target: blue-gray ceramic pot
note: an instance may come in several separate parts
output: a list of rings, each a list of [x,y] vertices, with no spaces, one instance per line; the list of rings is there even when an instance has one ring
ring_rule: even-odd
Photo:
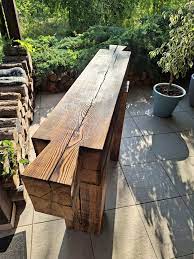
[[[194,74],[192,74],[189,87],[189,102],[192,107],[194,107]]]
[[[154,107],[153,112],[155,116],[162,117],[170,117],[175,109],[180,100],[186,95],[186,93],[185,89],[177,85],[173,84],[171,85],[174,87],[176,87],[181,90],[182,94],[178,96],[168,96],[161,93],[157,90],[158,87],[164,85],[169,85],[169,83],[158,83],[160,84],[156,84],[153,89],[154,103]]]

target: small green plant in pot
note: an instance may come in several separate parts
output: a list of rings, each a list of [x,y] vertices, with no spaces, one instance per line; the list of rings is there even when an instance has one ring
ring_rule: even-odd
[[[180,86],[172,83],[174,80],[179,78],[180,76],[185,77],[186,73],[193,67],[194,51],[194,28],[193,24],[194,18],[194,1],[190,1],[185,7],[184,10],[180,9],[177,13],[170,16],[170,23],[169,25],[171,29],[169,33],[169,41],[162,44],[162,46],[150,52],[150,58],[161,57],[157,63],[162,69],[164,73],[170,73],[170,78],[169,83],[160,83],[155,85],[153,90],[154,100],[154,115],[161,117],[167,117],[171,116],[179,101],[184,97],[186,93],[185,89]]]

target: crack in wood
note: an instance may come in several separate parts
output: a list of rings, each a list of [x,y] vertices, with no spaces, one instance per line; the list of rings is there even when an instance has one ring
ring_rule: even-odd
[[[35,136],[38,146],[38,141],[40,138],[40,149],[44,148],[32,166],[30,165],[23,178],[25,184],[36,210],[45,213],[65,218],[67,227],[85,231],[99,233],[101,226],[105,200],[106,186],[106,177],[108,169],[110,157],[117,161],[118,157],[127,97],[127,93],[123,90],[123,84],[128,66],[130,56],[130,52],[123,52],[124,46],[111,46],[109,50],[100,50],[94,58],[63,99],[57,106],[51,118],[46,122]],[[45,148],[41,141],[47,138],[51,141]],[[56,127],[53,126],[56,120]]]

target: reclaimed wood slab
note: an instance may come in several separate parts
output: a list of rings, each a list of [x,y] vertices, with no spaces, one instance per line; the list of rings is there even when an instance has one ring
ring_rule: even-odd
[[[117,131],[119,142],[116,147],[119,151],[125,107],[126,98],[123,98],[126,94],[125,88],[130,52],[124,51],[124,46],[111,45],[109,50],[100,49],[97,53],[54,110],[33,136],[33,141],[38,157],[27,168],[22,176],[28,192],[35,206],[36,210],[46,213],[66,218],[68,227],[90,232],[100,232],[104,204],[106,185],[106,174],[113,141],[115,129],[118,125],[118,117],[121,116],[119,131]]]

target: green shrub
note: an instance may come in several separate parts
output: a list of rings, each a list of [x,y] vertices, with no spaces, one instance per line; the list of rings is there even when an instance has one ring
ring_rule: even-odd
[[[110,44],[117,44],[126,45],[132,52],[132,64],[136,69],[138,73],[146,70],[153,69],[157,70],[159,68],[153,68],[154,62],[149,60],[148,54],[149,52],[159,46],[166,38],[168,34],[168,24],[160,15],[155,15],[150,22],[149,16],[142,19],[142,24],[134,29],[109,26],[95,26],[91,27],[85,32],[81,34],[77,34],[74,36],[61,38],[54,36],[42,36],[35,38],[37,39],[28,38],[23,42],[23,46],[27,45],[32,50],[32,54],[34,65],[36,72],[36,76],[41,77],[46,76],[48,72],[53,71],[73,70],[77,73],[80,73],[91,59],[96,52],[101,48],[108,48]]]
[[[13,144],[13,142],[8,140],[2,140],[4,141],[0,141],[0,178],[8,178],[15,174],[17,169],[17,161],[15,152]]]
[[[36,78],[44,78],[48,72],[53,71],[57,72],[73,70],[77,75],[81,72],[99,48],[107,48],[111,44],[119,44],[126,45],[132,52],[131,67],[138,73],[145,71],[152,72],[153,74],[160,75],[161,71],[156,65],[155,61],[149,59],[149,52],[160,46],[167,39],[169,31],[168,23],[161,13],[165,10],[168,16],[176,10],[179,5],[187,0],[153,1],[141,1],[123,0],[119,2],[114,0],[108,1],[100,1],[94,0],[90,1],[76,0],[71,1],[53,0],[46,1],[28,0],[24,1],[20,0],[16,0],[23,33],[25,40],[20,43],[29,49],[32,54]],[[87,29],[85,32],[78,34],[74,30],[78,32]],[[154,11],[154,5],[157,1],[156,9]],[[97,10],[94,16],[93,9]],[[74,19],[72,23],[71,19]]]
[[[189,3],[185,5],[184,9],[180,9],[174,14],[170,15],[169,21],[169,25],[170,31],[166,42],[163,42],[161,46],[150,53],[152,58],[159,56],[159,60],[157,63],[162,69],[166,73],[170,73],[171,78],[170,81],[172,84],[173,79],[178,79],[180,76],[185,77],[188,70],[192,68],[194,64],[194,1],[190,1]]]

